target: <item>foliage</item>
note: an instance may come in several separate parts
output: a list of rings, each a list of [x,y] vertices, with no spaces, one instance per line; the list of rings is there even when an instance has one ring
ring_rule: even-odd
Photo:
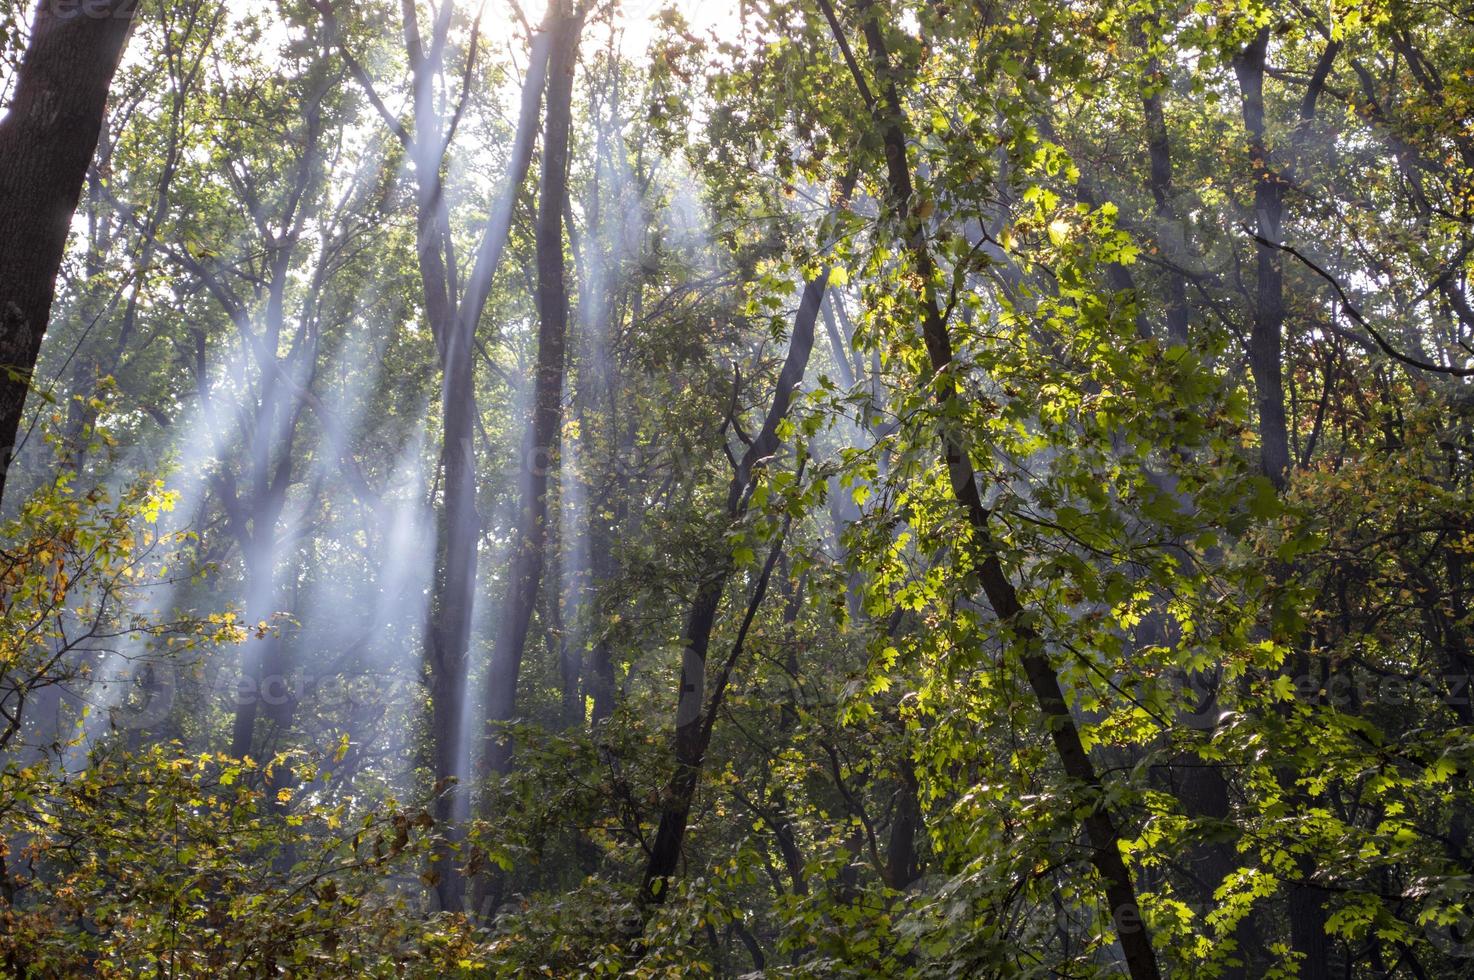
[[[1359,0],[1322,9],[1286,2],[767,0],[739,5],[553,4],[583,17],[563,231],[572,308],[556,446],[526,444],[546,334],[539,307],[538,177],[502,188],[536,29],[509,6],[312,0],[253,6],[146,1],[76,221],[32,406],[43,433],[16,457],[0,544],[0,954],[16,976],[1107,977],[1135,970],[1123,939],[1141,928],[1164,977],[1455,977],[1467,974],[1474,907],[1474,619],[1471,406],[1474,50],[1468,15],[1432,3]],[[421,275],[429,255],[459,295],[504,189],[511,227],[470,344],[477,579],[459,754],[492,735],[512,745],[510,772],[438,771],[426,625],[448,518],[442,394],[448,350]],[[509,721],[480,703],[524,513],[522,467],[549,465],[544,564]],[[677,874],[655,902],[640,884],[674,812],[683,820]],[[1094,836],[1105,815],[1135,898],[1113,908]],[[399,135],[429,120],[441,125],[438,165]],[[466,909],[438,904],[460,873],[471,881]],[[23,19],[7,14],[0,40],[7,71]],[[688,649],[715,590],[703,664]],[[710,723],[696,763],[681,754],[693,722]],[[1053,713],[1039,686],[1052,676],[1066,705]],[[778,449],[749,460],[769,424]]]

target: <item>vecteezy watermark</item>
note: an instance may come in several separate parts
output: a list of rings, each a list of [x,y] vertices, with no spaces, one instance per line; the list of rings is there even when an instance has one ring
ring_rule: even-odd
[[[1474,675],[1455,673],[1424,675],[1413,677],[1344,671],[1323,675],[1304,674],[1289,678],[1288,700],[1338,709],[1381,707],[1443,706],[1461,710],[1474,702]],[[1207,731],[1216,727],[1225,710],[1220,702],[1224,682],[1218,672],[1194,672],[1180,682],[1181,702],[1175,717],[1178,723],[1188,728]]]
[[[1454,959],[1474,959],[1474,878],[1463,876],[1445,881],[1428,899],[1423,911],[1424,931],[1429,943],[1443,954]]]
[[[320,677],[301,671],[252,677],[231,666],[223,666],[199,683],[205,694],[224,701],[229,709],[256,702],[271,707],[310,700],[317,710],[349,709],[414,699],[419,682],[416,677],[385,672],[335,673]],[[141,730],[164,722],[181,691],[181,671],[193,672],[193,666],[156,657],[127,663],[94,678],[92,684],[113,692],[107,699],[110,725],[116,730]]]
[[[139,0],[44,0],[46,9],[55,19],[64,20],[79,18],[96,20],[109,19],[131,19],[136,11]]]
[[[1294,699],[1339,708],[1366,706],[1403,706],[1441,704],[1451,707],[1462,707],[1470,704],[1471,674],[1452,673],[1406,677],[1395,675],[1380,675],[1364,672],[1337,672],[1326,676],[1302,675],[1291,679],[1291,692]]]

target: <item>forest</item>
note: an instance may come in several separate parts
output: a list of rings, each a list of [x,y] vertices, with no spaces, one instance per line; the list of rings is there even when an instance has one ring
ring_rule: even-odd
[[[1474,978],[1474,6],[1465,0],[65,0],[3,0],[0,63],[0,976],[20,978],[1191,978]]]

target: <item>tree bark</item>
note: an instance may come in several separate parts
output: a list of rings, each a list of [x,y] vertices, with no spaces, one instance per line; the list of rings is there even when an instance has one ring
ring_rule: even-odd
[[[678,867],[691,808],[711,733],[711,716],[720,705],[719,692],[709,706],[703,705],[707,655],[722,597],[734,567],[731,554],[724,554],[714,571],[701,582],[686,621],[674,744],[675,770],[667,786],[661,817],[643,876],[641,894],[645,904],[662,902],[669,880]],[[745,515],[756,467],[780,449],[778,426],[788,415],[794,393],[806,371],[829,276],[828,266],[806,284],[795,318],[789,348],[762,428],[737,464],[728,489],[725,514],[731,523]],[[843,178],[837,200],[847,203],[859,176],[853,169]]]
[[[1262,243],[1257,246],[1255,296],[1249,347],[1250,366],[1256,390],[1261,446],[1261,469],[1278,490],[1284,490],[1291,464],[1282,370],[1281,344],[1284,316],[1282,256],[1279,249]],[[1282,239],[1283,180],[1271,169],[1265,137],[1265,113],[1263,95],[1265,59],[1270,29],[1262,28],[1247,48],[1234,58],[1233,65],[1242,93],[1242,108],[1251,166],[1255,174],[1254,217],[1258,236],[1277,244]]]
[[[1160,976],[1153,947],[1139,910],[1134,883],[1121,854],[1122,838],[1102,800],[1105,789],[1088,755],[1041,636],[1029,621],[1015,588],[1003,567],[990,529],[990,513],[981,500],[964,438],[944,411],[939,413],[939,436],[952,493],[972,529],[971,553],[981,587],[999,622],[1011,636],[1066,775],[1084,790],[1088,808],[1081,822],[1090,846],[1091,860],[1104,885],[1107,906],[1121,944],[1129,975],[1136,980],[1157,980]],[[932,372],[939,380],[936,397],[944,403],[962,395],[951,373],[952,351],[950,334],[931,284],[937,271],[926,240],[924,223],[911,213],[912,181],[906,150],[904,113],[895,84],[879,14],[870,0],[861,0],[857,7],[875,76],[882,88],[883,102],[873,98],[828,0],[820,1],[852,72],[855,81],[880,130],[887,165],[889,206],[902,231],[922,286],[921,304],[922,334]]]
[[[1247,47],[1232,60],[1240,90],[1249,161],[1255,176],[1255,221],[1258,238],[1254,304],[1249,356],[1257,393],[1262,470],[1279,492],[1285,491],[1293,463],[1284,401],[1282,339],[1285,316],[1283,257],[1278,246],[1283,240],[1285,176],[1272,166],[1266,138],[1266,117],[1263,91],[1270,27],[1261,28]],[[1304,980],[1328,980],[1331,974],[1331,945],[1327,934],[1328,912],[1326,891],[1309,880],[1315,868],[1308,856],[1298,861],[1304,880],[1291,884],[1287,892],[1291,948],[1300,955],[1299,976]],[[1313,118],[1318,98],[1340,46],[1332,40],[1323,50],[1300,108],[1299,128],[1282,166],[1293,168],[1307,127]],[[1280,776],[1283,790],[1299,805],[1309,805],[1304,790],[1295,785],[1292,772]],[[1278,575],[1288,578],[1293,569],[1279,568]]]
[[[466,790],[455,786],[465,775],[467,756],[463,730],[467,660],[481,526],[476,507],[476,461],[474,442],[477,415],[473,363],[474,337],[508,239],[515,201],[530,166],[548,64],[547,24],[534,35],[506,180],[487,219],[467,281],[460,285],[442,174],[455,122],[443,120],[434,96],[436,75],[443,71],[452,4],[441,4],[428,46],[423,41],[414,4],[404,4],[404,38],[414,96],[412,132],[384,107],[366,70],[341,46],[341,32],[331,0],[314,0],[314,5],[337,36],[347,65],[414,164],[417,254],[427,319],[436,342],[442,370],[442,504],[437,512],[434,572],[424,642],[424,673],[430,701],[429,762],[435,781],[431,812],[445,839],[436,851],[435,886],[442,909],[459,912],[463,903],[463,882],[454,859],[455,828],[470,813]],[[478,17],[466,59],[463,89],[468,88],[481,33]]]
[[[508,239],[515,202],[530,165],[548,64],[547,24],[534,34],[506,179],[486,221],[467,281],[460,283],[442,171],[470,86],[481,39],[480,13],[473,22],[461,86],[462,97],[447,121],[436,98],[436,78],[443,74],[454,5],[442,2],[435,16],[428,45],[422,36],[416,4],[402,3],[403,35],[413,93],[412,129],[386,107],[365,67],[346,49],[333,0],[309,0],[327,24],[348,67],[393,136],[404,146],[415,172],[417,258],[427,320],[434,336],[442,370],[442,503],[437,512],[434,572],[424,642],[424,674],[430,702],[428,761],[435,779],[431,812],[442,833],[433,873],[441,909],[459,912],[463,903],[463,881],[455,861],[457,826],[470,812],[465,789],[454,790],[466,770],[463,731],[467,658],[481,526],[477,511],[474,439],[477,418],[473,364],[474,337]]]
[[[38,6],[8,112],[0,121],[0,495],[3,490],[32,375],[50,315],[56,276],[63,258],[70,225],[101,130],[108,91],[127,40],[138,0],[43,0]]]
[[[556,462],[561,425],[569,307],[564,232],[567,198],[572,85],[583,18],[582,10],[564,10],[553,25],[544,133],[540,201],[535,230],[539,325],[533,409],[521,456],[518,525],[512,548],[508,585],[499,620],[484,694],[488,721],[504,723],[515,718],[517,681],[546,560],[549,474]],[[498,731],[483,736],[482,769],[488,773],[506,773],[511,761],[511,743]]]
[[[1155,87],[1142,97],[1150,164],[1149,183],[1159,228],[1158,240],[1169,250],[1169,257],[1183,259],[1187,256],[1171,256],[1171,249],[1180,249],[1185,253],[1188,246],[1187,230],[1172,198],[1174,191],[1170,140],[1166,126],[1161,90]],[[1165,274],[1167,339],[1171,344],[1188,344],[1190,311],[1184,277],[1176,270],[1168,270]],[[1162,84],[1163,70],[1157,58],[1153,57],[1148,60],[1149,84],[1157,86]]]

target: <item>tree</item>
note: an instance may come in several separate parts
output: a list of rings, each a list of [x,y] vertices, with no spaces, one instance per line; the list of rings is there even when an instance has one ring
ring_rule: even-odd
[[[137,8],[137,0],[119,0],[82,4],[59,0],[41,0],[37,7],[29,39],[7,113],[0,121],[0,285],[0,414],[0,492],[12,457],[32,374],[48,324],[57,272],[62,260],[72,219],[101,130],[109,86],[127,40]]]
[[[711,693],[707,695],[707,661],[718,611],[734,568],[734,555],[722,552],[714,568],[703,575],[685,621],[674,742],[674,769],[667,787],[659,823],[642,879],[641,896],[648,904],[663,900],[680,859],[686,828],[713,729],[733,667],[742,650],[745,629],[739,633],[728,659],[713,678]],[[813,350],[816,325],[830,276],[827,266],[805,284],[782,367],[760,428],[739,458],[733,458],[723,517],[731,524],[740,521],[749,508],[760,470],[773,466],[783,445],[779,431],[784,427]],[[783,544],[780,536],[760,573],[744,621],[750,623],[763,597]],[[846,205],[858,177],[853,171],[842,179],[835,195],[841,207]],[[740,424],[729,415],[728,424],[740,428]]]
[[[502,605],[486,683],[486,709],[489,722],[505,724],[514,718],[520,665],[546,562],[549,474],[557,465],[563,415],[563,398],[569,312],[564,226],[569,203],[567,184],[574,66],[584,15],[582,7],[550,5],[548,85],[542,148],[542,169],[536,227],[537,302],[539,321],[536,362],[530,418],[520,457],[516,531],[512,546],[507,592]],[[510,744],[495,728],[485,736],[481,767],[489,774],[504,773],[511,760]]]
[[[758,0],[736,7],[554,2],[536,25],[513,4],[190,1],[141,13],[55,286],[23,468],[9,473],[16,519],[0,530],[0,955],[7,973],[891,977],[1463,977],[1474,868],[1473,646],[1474,462],[1470,25],[1446,4],[1224,4]],[[27,38],[13,13],[0,29],[0,61],[15,80]]]
[[[393,135],[404,145],[414,169],[417,249],[425,312],[441,358],[443,505],[437,514],[435,579],[426,634],[426,670],[430,686],[432,765],[439,797],[434,813],[443,824],[464,818],[470,808],[464,792],[455,792],[455,783],[466,775],[464,727],[466,669],[480,527],[476,508],[474,354],[475,337],[510,231],[514,203],[531,161],[537,112],[547,80],[550,48],[546,29],[533,37],[516,132],[508,161],[506,178],[484,226],[469,274],[461,281],[443,173],[451,143],[467,105],[480,47],[480,20],[473,21],[465,48],[458,99],[449,115],[442,114],[435,87],[444,77],[454,6],[442,3],[425,39],[414,3],[403,6],[402,29],[412,96],[412,123],[407,127],[385,107],[365,69],[345,50],[345,58]],[[442,862],[440,895],[447,908],[459,907],[462,885],[449,860]],[[330,2],[316,4],[335,32],[343,30]]]
[[[1066,773],[1096,799],[1103,793],[1102,783],[1086,751],[1041,636],[1029,626],[1016,589],[1002,567],[989,525],[990,515],[979,494],[969,448],[963,436],[944,416],[938,431],[953,495],[973,530],[972,559],[982,589],[999,620],[1015,636],[1022,664]],[[855,83],[880,124],[886,162],[890,206],[923,285],[920,306],[923,335],[931,370],[945,377],[954,358],[948,327],[932,286],[936,274],[924,228],[912,214],[912,180],[907,156],[902,109],[879,14],[867,2],[857,9],[882,101],[873,96],[864,78],[856,70]],[[1122,838],[1111,815],[1092,799],[1091,810],[1082,820],[1092,851],[1092,862],[1101,877],[1131,976],[1143,980],[1160,976],[1154,951],[1142,919],[1135,886],[1122,856]],[[826,0],[825,10],[842,50],[849,50],[843,34]],[[944,380],[936,394],[943,404],[959,395],[952,383]]]

